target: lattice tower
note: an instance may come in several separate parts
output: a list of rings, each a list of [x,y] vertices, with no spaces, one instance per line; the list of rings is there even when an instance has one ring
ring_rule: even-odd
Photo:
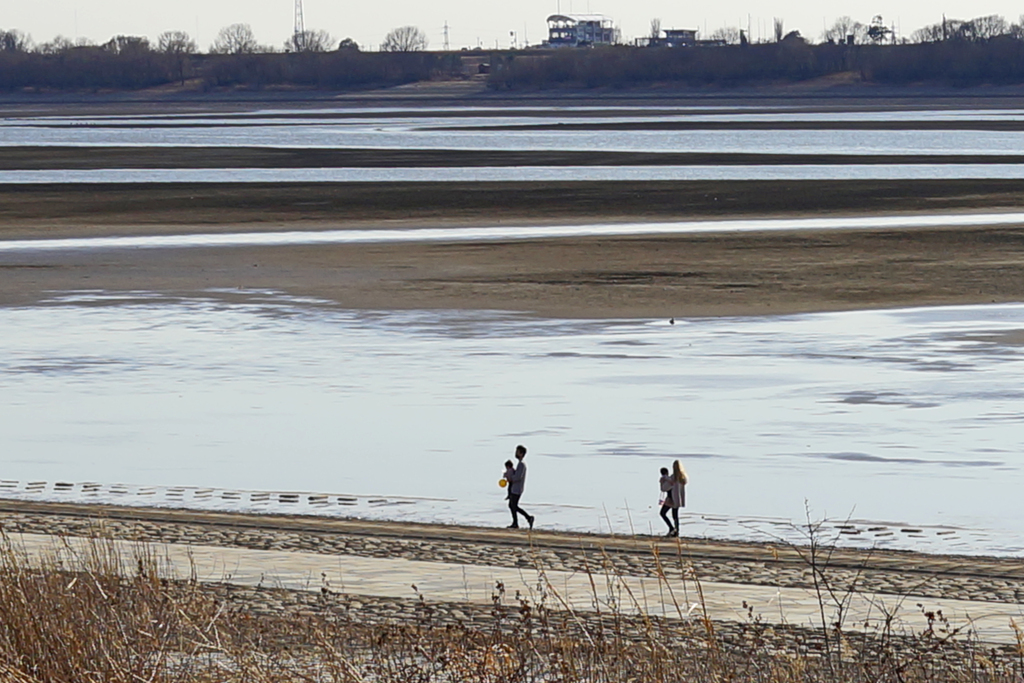
[[[305,36],[302,0],[295,0],[294,15],[294,48],[300,51],[305,49]]]

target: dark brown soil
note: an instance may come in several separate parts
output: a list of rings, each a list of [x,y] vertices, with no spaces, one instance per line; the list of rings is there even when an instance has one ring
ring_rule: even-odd
[[[906,155],[706,153],[672,153],[549,151],[430,150],[404,149],[355,149],[183,147],[173,148],[90,147],[6,147],[0,157],[0,170],[219,168],[307,168],[486,167],[545,166],[641,166],[772,165],[971,164],[1024,164],[1024,155]]]
[[[226,291],[272,290],[318,298],[344,307],[380,309],[465,308],[526,311],[559,317],[654,317],[781,313],[904,306],[1024,301],[1024,225],[942,229],[712,233],[622,238],[587,238],[494,242],[422,243],[219,248],[74,250],[0,253],[0,304],[32,304],[67,290],[154,291],[193,296]],[[1024,204],[1024,181],[806,182],[753,181],[697,183],[532,183],[296,184],[0,186],[0,239],[257,231],[637,221],[783,216],[823,216],[906,213],[1020,211]]]
[[[113,234],[238,230],[241,225],[253,230],[277,230],[283,227],[365,227],[366,222],[399,221],[416,225],[449,224],[454,221],[481,224],[648,220],[809,215],[819,216],[884,213],[1017,210],[1024,206],[1024,180],[957,180],[877,181],[528,182],[408,183],[314,183],[160,184],[0,185],[0,238]]]

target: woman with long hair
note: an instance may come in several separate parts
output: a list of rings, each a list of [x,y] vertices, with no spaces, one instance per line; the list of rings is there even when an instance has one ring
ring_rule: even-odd
[[[684,468],[679,460],[674,460],[671,475],[666,467],[661,469],[660,489],[664,495],[662,501],[660,515],[669,527],[669,531],[666,535],[672,537],[679,537],[679,507],[685,507],[685,485],[689,482]],[[668,514],[671,509],[672,519],[670,522]]]

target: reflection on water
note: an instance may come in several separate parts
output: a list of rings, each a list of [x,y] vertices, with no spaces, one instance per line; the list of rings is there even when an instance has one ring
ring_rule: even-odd
[[[786,520],[801,520],[805,499],[817,515],[854,519],[847,542],[942,549],[952,552],[1018,552],[1024,548],[1024,520],[1021,515],[1024,360],[1024,304],[772,317],[655,321],[552,321],[496,312],[355,312],[267,293],[213,293],[204,300],[178,300],[142,293],[128,297],[75,294],[38,307],[0,309],[0,429],[5,480],[51,482],[31,495],[57,495],[54,482],[97,482],[110,497],[112,483],[158,488],[193,486],[216,490],[218,505],[240,505],[240,491],[301,491],[340,494],[347,500],[408,500],[408,505],[330,509],[380,517],[502,525],[505,513],[497,479],[516,442],[530,446],[530,474],[524,504],[546,527],[656,531],[657,469],[679,456],[692,474],[685,531],[734,538],[795,537]]]

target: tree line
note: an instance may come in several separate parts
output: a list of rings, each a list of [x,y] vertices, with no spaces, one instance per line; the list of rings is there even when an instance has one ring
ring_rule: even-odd
[[[795,31],[784,32],[781,20],[776,20],[774,41],[751,43],[743,30],[725,31],[708,46],[676,48],[615,45],[581,49],[497,51],[489,54],[490,86],[497,88],[627,87],[664,84],[728,86],[799,81],[850,72],[863,81],[895,86],[915,83],[959,86],[1024,83],[1024,22],[1012,23],[995,14],[966,21],[948,19],[915,31],[910,38],[898,39],[878,16],[865,25],[843,16],[824,32],[819,43],[812,43]],[[138,89],[191,81],[200,87],[266,87],[285,85],[330,89],[399,84],[431,79],[463,77],[460,52],[428,52],[426,37],[417,27],[399,27],[388,34],[377,52],[365,52],[349,39],[336,42],[323,30],[292,36],[280,51],[259,44],[248,25],[234,24],[221,30],[209,51],[202,55],[189,34],[175,30],[161,34],[154,43],[139,36],[116,36],[103,44],[75,43],[63,38],[37,45],[19,30],[0,30],[0,90]],[[652,38],[661,24],[652,21]]]
[[[363,52],[351,38],[336,42],[326,31],[308,31],[291,36],[281,50],[260,44],[247,24],[234,24],[221,30],[207,53],[200,54],[196,42],[184,31],[167,31],[152,42],[147,37],[118,35],[101,44],[72,40],[59,36],[48,42],[35,45],[23,31],[0,29],[0,90],[94,90],[101,89],[132,90],[192,81],[200,87],[209,87],[294,85],[321,88],[340,88],[377,85],[392,85],[455,75],[461,66],[456,56],[426,52],[427,40],[420,28],[404,26],[387,33],[378,53]]]
[[[948,20],[917,30],[908,38],[896,38],[894,30],[877,16],[867,25],[843,16],[824,32],[820,43],[812,43],[795,31],[784,32],[781,19],[775,19],[773,40],[753,43],[742,29],[718,29],[708,42],[710,47],[654,48],[639,46],[606,46],[583,50],[556,50],[539,59],[527,53],[510,53],[492,59],[490,82],[494,88],[629,87],[672,83],[694,87],[789,83],[847,73],[862,81],[886,85],[933,84],[959,87],[984,84],[1003,85],[1024,83],[1024,19],[1014,24],[995,14],[966,21]],[[657,38],[661,22],[653,20],[650,38]]]

